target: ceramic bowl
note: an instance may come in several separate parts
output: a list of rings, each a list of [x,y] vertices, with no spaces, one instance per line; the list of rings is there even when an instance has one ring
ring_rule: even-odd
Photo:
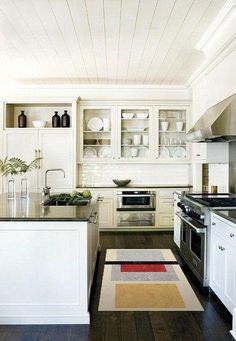
[[[121,187],[125,186],[130,183],[131,180],[128,179],[124,180],[113,179],[112,181],[118,186]]]
[[[39,120],[40,121],[32,121],[33,126],[36,128],[42,128],[46,127],[47,121],[43,121]]]
[[[122,113],[122,117],[125,119],[132,119],[134,117],[134,113]]]

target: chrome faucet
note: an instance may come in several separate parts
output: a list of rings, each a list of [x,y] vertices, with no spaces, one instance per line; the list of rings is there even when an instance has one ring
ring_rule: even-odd
[[[43,196],[43,201],[48,198],[49,198],[50,194],[50,189],[52,188],[48,186],[47,175],[50,172],[59,171],[63,173],[65,179],[65,171],[63,169],[59,168],[57,169],[50,169],[46,170],[45,175],[45,187],[44,187],[42,192]]]

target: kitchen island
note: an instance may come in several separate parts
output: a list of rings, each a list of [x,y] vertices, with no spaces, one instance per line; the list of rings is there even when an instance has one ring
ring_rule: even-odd
[[[30,194],[29,198],[22,198],[18,197],[14,200],[8,200],[5,195],[0,196],[0,269],[1,273],[0,290],[0,324],[89,324],[88,304],[96,261],[99,242],[97,220],[97,198],[93,198],[89,204],[84,206],[42,206],[40,194]]]

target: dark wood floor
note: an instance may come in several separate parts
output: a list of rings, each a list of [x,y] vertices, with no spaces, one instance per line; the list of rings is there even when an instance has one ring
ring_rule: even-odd
[[[98,261],[95,277],[94,285],[92,291],[90,306],[91,314],[91,326],[77,325],[31,326],[0,326],[0,341],[78,341],[154,341],[186,340],[197,341],[234,340],[229,333],[232,317],[213,293],[209,294],[207,290],[203,289],[183,264],[183,269],[187,277],[204,308],[204,312],[98,312],[98,306],[106,248],[170,248],[178,256],[173,240],[172,233],[137,232],[129,233],[113,233],[105,232],[101,234],[101,243],[102,249]]]

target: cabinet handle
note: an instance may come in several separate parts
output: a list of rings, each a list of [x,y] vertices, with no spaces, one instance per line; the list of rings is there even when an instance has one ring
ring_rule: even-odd
[[[38,149],[38,157],[41,157],[41,151],[42,150]],[[41,167],[40,160],[39,163],[38,169],[42,168]]]
[[[217,224],[214,222],[212,222],[213,227],[215,225]]]
[[[38,153],[37,149],[35,149],[35,158],[37,158],[37,153]]]
[[[232,233],[230,233],[230,237],[234,237],[235,235]]]
[[[219,245],[218,248],[222,251],[226,250],[225,249],[224,247]]]
[[[221,249],[221,246],[219,244],[218,249],[222,250]]]
[[[99,196],[98,201],[101,201],[101,203],[104,199],[104,197],[100,197]]]
[[[200,154],[196,154],[197,157],[200,157]]]

